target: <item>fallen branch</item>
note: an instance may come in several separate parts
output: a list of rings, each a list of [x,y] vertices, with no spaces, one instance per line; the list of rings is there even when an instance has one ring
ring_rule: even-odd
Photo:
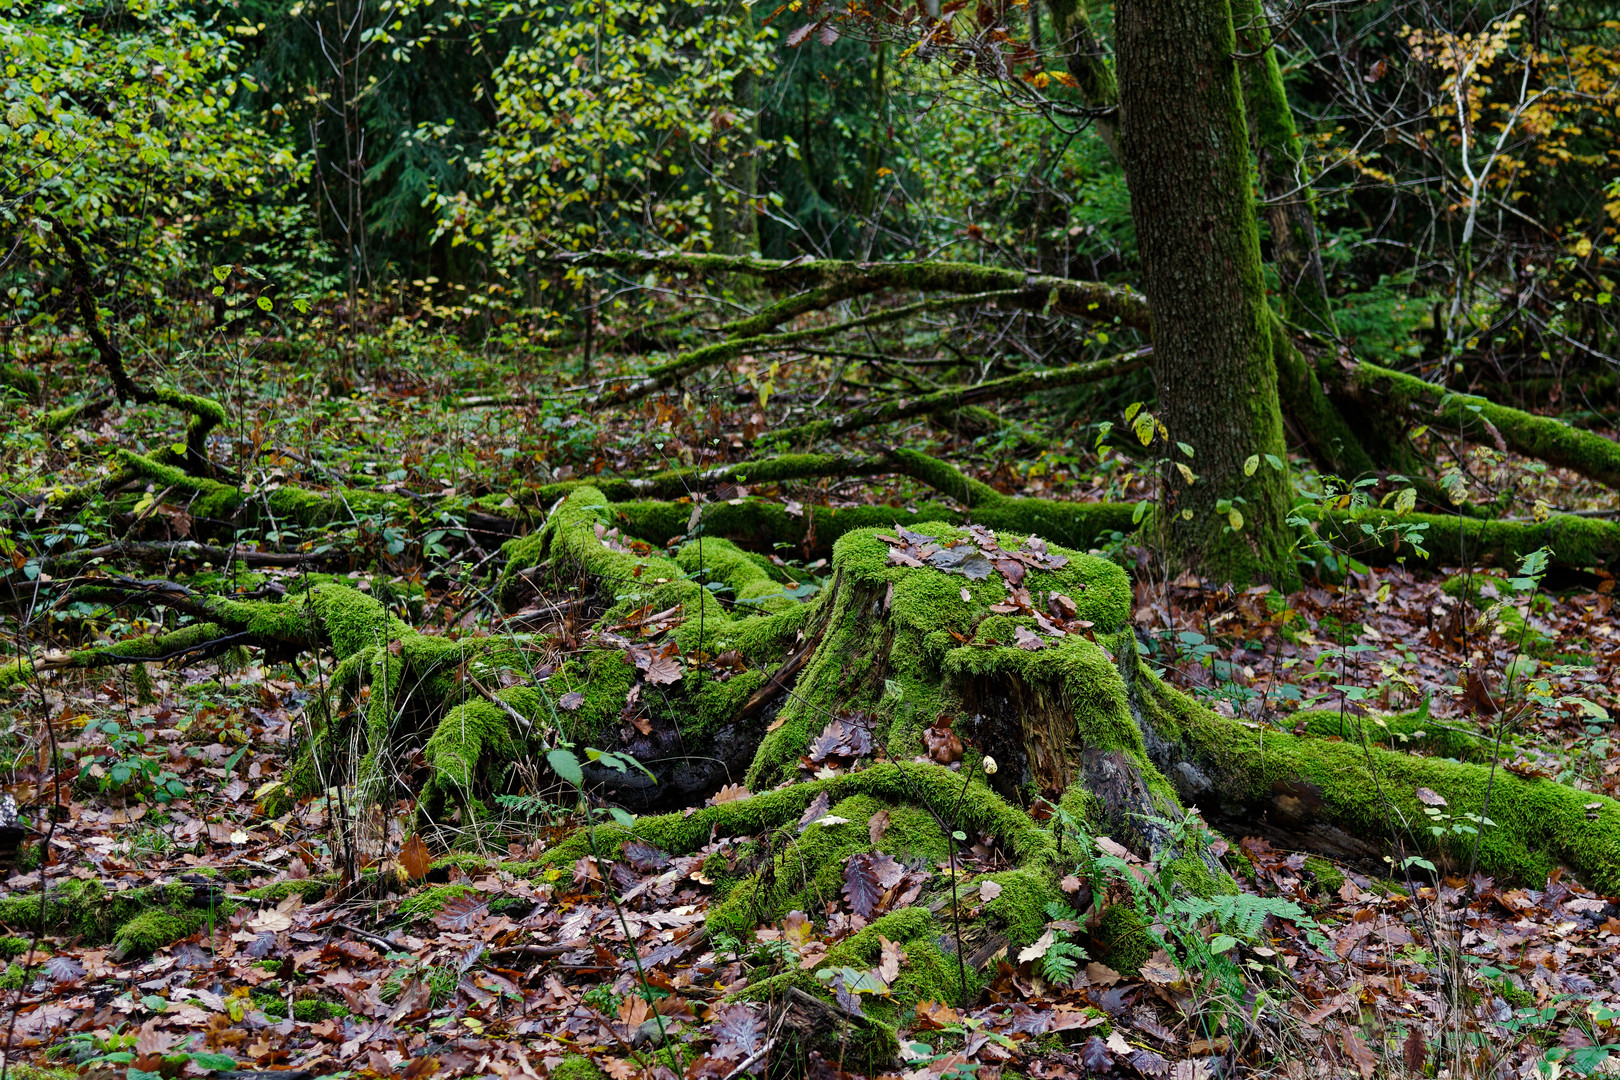
[[[913,397],[890,398],[835,417],[768,432],[761,436],[761,441],[802,444],[897,420],[948,411],[981,402],[1062,387],[1133,371],[1144,365],[1152,349],[1145,348],[1114,358],[1022,373],[973,385],[954,387]]]
[[[47,561],[46,568],[54,574],[68,572],[98,560],[109,563],[130,562],[146,565],[163,565],[176,561],[207,562],[219,566],[235,563],[248,567],[287,567],[346,561],[347,554],[334,552],[266,552],[241,546],[227,547],[207,544],[192,540],[167,542],[122,541],[67,553]]]
[[[881,309],[865,316],[830,325],[777,334],[764,334],[746,338],[734,338],[695,349],[648,369],[642,377],[583,402],[583,408],[595,409],[634,401],[672,385],[681,378],[701,369],[727,361],[747,352],[778,350],[798,342],[831,336],[848,331],[895,321],[913,315],[1014,298],[1021,294],[1017,290],[1003,290],[922,301],[898,307]]]
[[[813,303],[824,307],[840,299],[891,289],[969,293],[1015,289],[1039,308],[1098,321],[1118,321],[1121,325],[1145,331],[1151,326],[1146,298],[1131,290],[1108,285],[968,263],[935,261],[914,262],[858,262],[808,259],[776,260],[724,255],[588,252],[550,255],[553,264],[605,268],[635,275],[658,269],[705,273],[725,273],[751,276],[770,289],[795,288],[836,290],[839,295],[821,304],[827,294],[814,295]],[[769,328],[760,318],[773,310],[769,309],[721,328],[736,335]],[[790,307],[780,308],[787,318],[797,313]]]
[[[211,398],[187,394],[165,387],[151,388],[135,381],[126,370],[121,353],[108,337],[102,323],[93,288],[89,267],[80,243],[57,217],[51,216],[49,220],[66,252],[80,318],[102,364],[112,381],[117,399],[142,404],[163,404],[188,414],[190,418],[186,431],[184,460],[190,470],[206,473],[211,472],[206,451],[208,433],[226,420],[225,408]],[[46,430],[56,431],[89,412],[105,407],[105,401],[95,401],[46,414]]]

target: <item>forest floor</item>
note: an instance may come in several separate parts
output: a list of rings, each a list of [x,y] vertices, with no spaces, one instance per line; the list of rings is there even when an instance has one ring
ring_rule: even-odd
[[[4,926],[4,1010],[15,1063],[134,1080],[263,1069],[289,1079],[330,1075],[557,1077],[670,1075],[729,1080],[769,1066],[775,1007],[723,999],[776,971],[811,966],[905,891],[904,882],[862,913],[848,905],[761,929],[755,942],[709,940],[703,925],[716,874],[735,867],[743,836],[679,857],[642,845],[617,862],[541,868],[533,860],[585,817],[573,800],[539,789],[506,800],[501,819],[414,836],[409,800],[357,813],[334,797],[309,799],[278,817],[263,812],[302,733],[303,709],[328,675],[317,659],[268,666],[257,657],[174,668],[54,675],[0,702],[1,790],[26,809],[56,806],[46,867],[15,865],[0,884],[0,904],[77,879],[114,894],[176,881],[217,892],[221,912],[177,942],[126,956],[92,935],[46,934],[20,920]],[[1232,1069],[1286,1075],[1462,1075],[1552,1075],[1608,1068],[1620,1041],[1620,906],[1564,877],[1538,890],[1461,875],[1426,884],[1393,865],[1338,864],[1274,846],[1257,831],[1229,831],[1228,860],[1246,891],[1298,901],[1321,931],[1279,921],[1241,950],[1247,982],[1224,983],[1158,955],[1131,976],[1090,960],[1065,983],[1044,978],[1039,956],[1003,956],[981,1001],[928,1003],[901,1035],[904,1077],[1218,1076]],[[1111,553],[1137,568],[1137,632],[1169,679],[1227,714],[1290,731],[1298,708],[1340,710],[1350,739],[1368,711],[1412,711],[1477,737],[1504,769],[1617,795],[1620,747],[1607,722],[1620,672],[1612,577],[1588,573],[1528,586],[1507,568],[1452,567],[1436,575],[1354,567],[1286,596],[1153,578],[1149,558],[1122,540]],[[458,395],[496,385],[536,392],[526,372],[440,346],[404,377],[331,394],[309,370],[260,362],[199,372],[232,410],[220,458],[261,490],[283,483],[363,485],[427,495],[522,492],[561,478],[742,459],[752,430],[770,424],[763,364],[736,366],[726,408],[657,397],[603,419],[578,415],[561,396],[533,406],[458,407]],[[254,537],[247,546],[320,553],[358,581],[390,582],[423,632],[480,636],[502,631],[486,587],[492,552],[473,549],[453,521],[357,519],[321,534]],[[1098,457],[1082,434],[1058,430],[1039,456],[954,438],[921,421],[883,436],[896,445],[930,446],[999,490],[1058,498],[1139,498],[1153,483],[1122,455]],[[95,476],[107,448],[162,445],[175,416],[132,407],[80,422],[52,443],[14,419],[4,434],[12,472],[67,486]],[[51,602],[51,575],[19,558],[9,578],[8,653],[121,639],[144,624],[106,608]],[[1612,515],[1613,494],[1485,447],[1462,452],[1481,489]],[[906,504],[920,492],[904,479],[806,482],[725,493],[803,505]],[[1282,999],[1293,1022],[1274,1032],[1191,1030],[1184,1018],[1224,995],[1235,1018],[1260,991]],[[194,523],[159,497],[153,511],[117,525],[134,539],[187,540]],[[52,531],[52,555],[107,541],[85,518]],[[873,762],[830,739],[805,770],[859,770]],[[563,615],[546,638],[544,663],[560,663],[580,637]],[[880,996],[903,971],[903,957],[886,955],[866,986]],[[782,552],[796,580],[815,585],[822,567]],[[308,572],[271,567],[256,571],[256,583]],[[962,860],[990,864],[1000,855],[981,843]],[[1085,946],[1095,925],[1057,926]],[[812,1074],[838,1078],[842,1063],[828,1058]],[[1440,805],[1428,827],[1457,828]],[[347,867],[376,870],[338,884]]]

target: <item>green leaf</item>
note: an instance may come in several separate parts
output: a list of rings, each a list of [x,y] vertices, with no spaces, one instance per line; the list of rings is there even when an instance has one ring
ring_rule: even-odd
[[[1188,443],[1178,441],[1177,446],[1183,454],[1190,458],[1194,457],[1194,448]]]
[[[621,807],[612,807],[609,812],[616,822],[627,829],[633,828],[635,821],[635,817]]]
[[[1238,944],[1238,940],[1236,938],[1226,934],[1217,934],[1210,942],[1210,950],[1214,953],[1222,953],[1229,950]]]
[[[1268,453],[1264,455],[1266,461],[1275,471],[1282,472],[1285,470],[1284,462],[1276,455]]]
[[[546,756],[548,764],[559,777],[577,787],[583,785],[584,778],[579,759],[569,750],[559,748],[549,751]]]
[[[1133,511],[1132,520],[1133,525],[1140,524],[1145,516],[1149,503],[1145,500],[1137,502]]]
[[[256,298],[256,303],[259,308],[265,312],[269,312],[273,310],[274,304],[272,300],[268,297],[262,295]]]
[[[199,1067],[211,1071],[228,1071],[236,1069],[239,1064],[232,1058],[222,1053],[193,1053],[190,1060]]]

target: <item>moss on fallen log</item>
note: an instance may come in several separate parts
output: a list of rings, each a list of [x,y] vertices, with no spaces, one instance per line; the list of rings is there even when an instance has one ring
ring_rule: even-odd
[[[1415,420],[1478,440],[1499,441],[1502,447],[1579,473],[1612,488],[1620,488],[1620,443],[1572,426],[1560,420],[1538,416],[1473,395],[1451,391],[1415,377],[1363,362],[1348,373],[1346,380],[1353,393],[1370,404],[1413,416]]]
[[[1299,509],[1298,514],[1314,523],[1319,540],[1364,562],[1380,565],[1398,562],[1429,567],[1479,565],[1514,567],[1528,553],[1544,548],[1551,550],[1553,563],[1570,568],[1607,567],[1620,563],[1620,524],[1597,519],[1555,513],[1542,522],[1480,519],[1461,516],[1412,513],[1402,515],[1380,509],[1323,511],[1315,506]],[[1398,536],[1403,527],[1419,526],[1424,555]]]
[[[115,960],[144,955],[215,926],[224,927],[230,914],[247,902],[279,900],[292,891],[311,898],[324,892],[333,879],[329,876],[282,882],[241,893],[228,893],[211,871],[201,870],[181,880],[118,891],[108,890],[100,881],[72,879],[50,888],[43,896],[35,889],[0,898],[0,924],[30,935],[43,928],[46,933],[71,938],[82,944],[111,944],[110,956]]]
[[[1161,762],[1176,762],[1168,771],[1185,798],[1263,815],[1301,840],[1301,845],[1359,858],[1378,857],[1393,849],[1425,855],[1455,870],[1468,867],[1476,836],[1460,830],[1432,836],[1419,788],[1445,799],[1447,821],[1470,827],[1486,816],[1492,823],[1478,831],[1478,868],[1487,874],[1539,886],[1557,866],[1568,866],[1593,889],[1609,895],[1620,888],[1620,802],[1548,780],[1526,779],[1489,765],[1397,752],[1360,738],[1320,739],[1254,728],[1218,716],[1162,682],[1137,660],[1133,651],[1122,662],[1127,673],[1134,667],[1132,697]]]

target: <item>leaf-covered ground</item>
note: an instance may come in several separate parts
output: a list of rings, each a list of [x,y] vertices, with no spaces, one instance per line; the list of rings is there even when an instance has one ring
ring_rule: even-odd
[[[586,819],[571,796],[541,784],[506,802],[501,821],[414,833],[412,804],[357,809],[334,793],[270,817],[264,810],[303,731],[303,710],[329,674],[315,658],[270,667],[254,656],[191,666],[37,679],[4,702],[5,791],[49,833],[47,866],[12,859],[0,903],[79,879],[115,894],[155,884],[188,884],[216,899],[218,913],[151,955],[10,919],[4,987],[17,1061],[133,1080],[258,1069],[289,1075],[580,1077],[590,1064],[613,1077],[764,1075],[793,1003],[727,1000],[776,972],[811,967],[918,886],[919,868],[855,856],[829,909],[758,928],[753,941],[709,938],[704,921],[718,876],[743,873],[770,837],[731,837],[684,856],[633,845],[621,861],[545,866],[535,860]],[[1299,904],[1300,918],[1261,914],[1248,934],[1155,901],[1156,872],[1104,838],[1064,884],[1073,901],[1032,948],[990,958],[994,981],[981,1001],[929,1001],[902,1034],[904,1077],[1212,1076],[1253,1069],[1287,1075],[1502,1074],[1601,1067],[1620,1012],[1620,907],[1565,878],[1535,890],[1412,866],[1332,863],[1279,848],[1257,831],[1230,831],[1225,857],[1250,895]],[[1409,714],[1394,738],[1420,743],[1440,732],[1483,761],[1616,794],[1620,757],[1608,724],[1620,655],[1611,579],[1599,573],[1536,581],[1463,563],[1437,576],[1353,567],[1288,596],[1154,578],[1149,557],[1122,540],[1111,553],[1138,567],[1138,635],[1175,682],[1249,722],[1292,730],[1303,706],[1342,716],[1342,738],[1366,738],[1370,712]],[[791,379],[758,356],[715,376],[704,404],[671,396],[592,418],[561,397],[497,410],[456,406],[456,396],[500,377],[531,393],[525,374],[450,350],[344,395],[324,393],[305,370],[268,364],[231,402],[235,415],[217,450],[250,490],[343,483],[422,495],[524,493],[561,478],[737,460],[780,403],[862,393],[838,384],[832,363],[802,359]],[[414,518],[356,518],[325,531],[245,537],[244,549],[304,553],[370,587],[388,582],[424,632],[476,636],[502,632],[487,591],[494,550],[426,509]],[[1154,482],[1123,453],[1097,453],[1090,432],[1049,430],[1044,454],[958,438],[921,423],[883,433],[884,441],[933,447],[1002,491],[1077,499],[1140,497]],[[62,582],[48,560],[110,539],[93,502],[77,523],[16,534],[7,618],[15,649],[122,639],[146,626],[135,614],[54,601]],[[4,434],[17,474],[62,487],[96,476],[107,448],[159,446],[175,437],[173,415],[133,408],[82,422],[52,443],[19,424]],[[1482,494],[1613,514],[1609,494],[1488,449],[1465,461]],[[717,496],[814,505],[906,504],[924,493],[907,480],[834,479],[781,486],[732,486]],[[1104,965],[1107,901],[1133,904],[1174,943],[1127,974]],[[875,966],[834,970],[838,1007],[851,1017],[908,979],[908,957],[886,940]],[[833,721],[804,763],[806,774],[868,767],[873,747],[851,716]],[[117,535],[165,544],[198,531],[185,506],[155,491],[150,507],[110,526]],[[525,618],[546,631],[532,667],[543,674],[579,647],[589,621],[560,606]],[[670,623],[654,619],[617,630],[653,685]],[[176,549],[171,563],[147,571],[229,588],[231,578]],[[1245,1021],[1259,992],[1285,1002],[1286,1023],[1256,1026]],[[777,555],[812,596],[823,567],[787,549]],[[1392,830],[1467,829],[1436,797],[1430,821],[1393,823]],[[997,850],[972,837],[955,870],[994,869]],[[937,761],[960,759],[961,740],[941,728],[928,743]],[[799,825],[881,830],[885,823],[832,821],[816,805]],[[839,1076],[837,1055],[811,1062],[812,1076]],[[257,569],[284,584],[309,567]]]

